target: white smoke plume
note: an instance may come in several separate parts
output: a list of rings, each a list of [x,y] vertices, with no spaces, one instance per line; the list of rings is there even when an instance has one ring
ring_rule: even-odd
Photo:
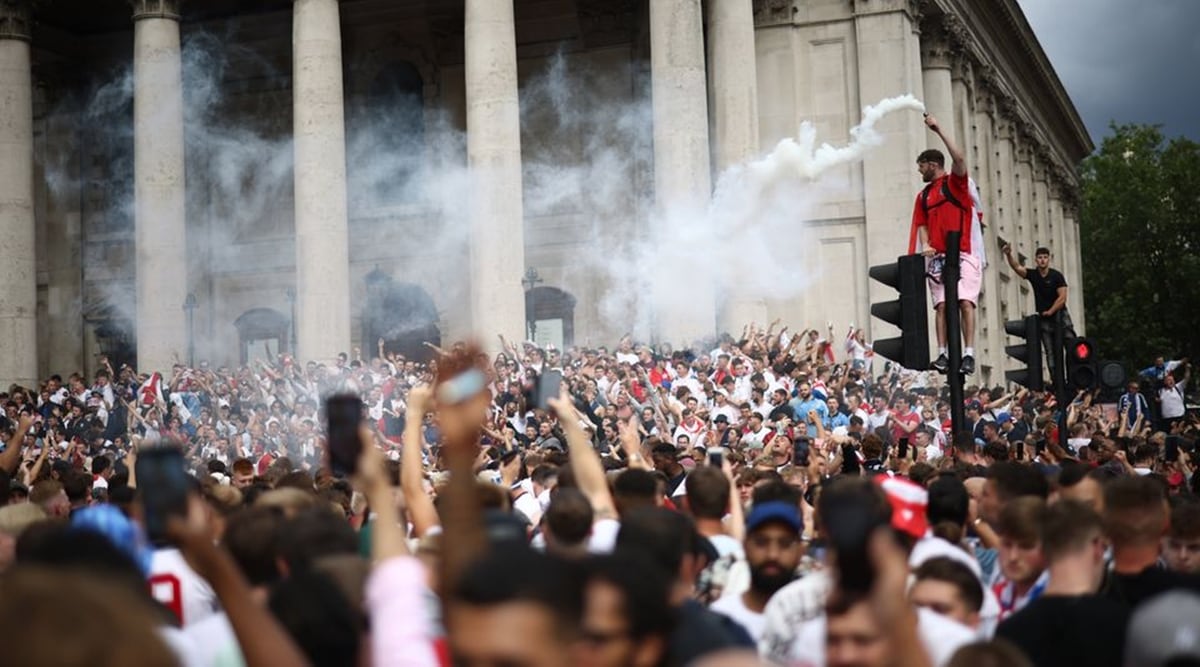
[[[796,138],[782,141],[769,155],[719,175],[711,202],[685,202],[657,210],[653,201],[652,106],[647,79],[638,77],[634,62],[593,62],[593,54],[550,57],[543,71],[523,81],[521,90],[526,264],[539,267],[547,284],[578,296],[580,309],[594,303],[591,312],[577,312],[577,343],[605,344],[627,331],[647,334],[663,299],[688,299],[696,280],[710,281],[721,293],[741,284],[743,293],[785,300],[811,284],[814,272],[808,260],[815,236],[804,223],[817,203],[848,185],[830,178],[830,168],[859,160],[882,141],[874,125],[889,112],[923,109],[911,95],[892,98],[867,108],[846,145],[819,144],[814,126],[803,123]],[[225,295],[200,290],[210,271],[261,275],[278,283],[260,305],[287,311],[284,289],[296,264],[292,242],[292,145],[287,80],[267,57],[237,43],[232,28],[226,35],[193,34],[186,37],[182,54],[186,99],[189,276],[171,277],[189,280],[201,299],[200,313]],[[351,253],[358,266],[375,264],[399,283],[419,284],[431,295],[443,324],[466,318],[469,175],[463,130],[454,126],[449,109],[432,109],[419,98],[415,110],[396,111],[395,99],[347,96],[346,117]],[[132,71],[124,68],[88,97],[80,125],[108,124],[106,130],[121,142],[132,138]],[[239,313],[214,311],[197,337],[197,356],[219,362],[238,360],[232,321]],[[91,281],[107,292],[110,305],[133,321],[132,267],[124,267],[125,280]],[[132,217],[132,180],[109,183],[112,215]],[[352,275],[352,316],[364,315],[363,288]],[[426,320],[389,320],[387,334],[424,327]],[[62,177],[47,171],[50,188],[62,187]],[[416,122],[417,132],[408,133],[398,117]],[[229,82],[250,81],[244,92]],[[650,269],[666,266],[669,276]]]

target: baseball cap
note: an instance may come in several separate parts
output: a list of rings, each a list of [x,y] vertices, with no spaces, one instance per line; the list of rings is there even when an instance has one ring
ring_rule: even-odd
[[[803,531],[803,520],[795,505],[782,501],[772,501],[754,505],[745,522],[745,530],[753,531],[770,522],[780,522],[784,523],[797,532]]]
[[[1001,414],[997,417],[996,421],[998,425],[1002,425],[1008,423],[1012,421],[1012,416],[1006,412]]]
[[[982,409],[982,404],[977,400],[971,400],[966,403],[965,408],[968,409],[972,409],[978,411]]]
[[[716,415],[713,419],[713,423],[728,423],[729,421],[728,417],[725,413],[721,413]]]
[[[1124,664],[1142,667],[1159,667],[1185,660],[1200,660],[1200,632],[1196,625],[1196,619],[1200,617],[1200,594],[1177,590],[1161,594],[1142,604],[1130,619],[1127,631]]]
[[[894,528],[917,539],[924,537],[928,527],[926,512],[928,505],[928,492],[924,487],[902,478],[880,475],[873,479],[883,490],[892,509],[891,523]]]

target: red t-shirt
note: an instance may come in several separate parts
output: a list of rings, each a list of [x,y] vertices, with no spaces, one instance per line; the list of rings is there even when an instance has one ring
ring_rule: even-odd
[[[914,436],[915,430],[911,434],[899,425],[903,424],[907,426],[920,425],[921,417],[918,413],[912,412],[905,414],[895,414],[894,418],[897,423],[892,429],[892,436],[894,441],[898,443],[901,438],[915,439]]]
[[[967,177],[948,174],[931,182],[927,188],[929,196],[925,196],[925,188],[917,194],[913,214],[914,227],[927,227],[929,245],[940,254],[946,251],[944,240],[945,234],[950,231],[961,230],[960,249],[962,253],[971,253],[970,209],[972,200]],[[943,180],[947,184],[951,195],[966,208],[961,208],[948,200],[943,193]]]

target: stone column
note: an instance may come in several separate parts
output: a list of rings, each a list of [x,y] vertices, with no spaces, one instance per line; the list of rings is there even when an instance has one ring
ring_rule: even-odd
[[[350,296],[342,52],[338,0],[293,0],[293,46],[294,182],[296,257],[296,332],[298,357],[303,360],[331,360],[340,352],[350,352]]]
[[[525,301],[521,280],[525,267],[522,169],[519,95],[513,0],[467,0],[465,15],[465,66],[467,121],[467,156],[471,176],[470,211],[470,261],[472,325],[475,335],[489,344],[500,334],[511,340],[525,339]]]
[[[1064,209],[1064,234],[1066,241],[1063,255],[1071,258],[1063,271],[1068,284],[1068,306],[1073,322],[1075,330],[1078,335],[1085,335],[1086,326],[1085,322],[1086,314],[1084,308],[1082,273],[1082,263],[1079,226],[1077,222],[1077,210],[1073,203],[1067,205]]]
[[[954,137],[960,138],[953,100],[953,88],[951,66],[951,42],[949,29],[942,23],[924,25],[920,38],[922,77],[926,110],[937,118],[942,128]]]
[[[943,148],[937,137],[924,126],[919,112],[900,112],[883,119],[876,127],[885,140],[862,164],[867,252],[867,266],[895,263],[897,257],[907,252],[912,212],[916,196],[922,187],[915,163],[919,152],[930,147]],[[853,3],[856,40],[859,98],[863,106],[909,92],[919,98],[924,98],[914,25],[913,4],[900,0],[857,0]],[[887,301],[896,298],[893,290],[875,281],[869,281],[869,302]],[[878,339],[895,335],[895,328],[872,317],[868,338]],[[955,138],[962,145],[969,144],[964,136]],[[933,328],[932,313],[930,319],[931,345]]]
[[[33,116],[30,42],[31,36],[30,5],[23,0],[0,0],[0,235],[4,239],[0,244],[0,302],[0,390],[6,391],[12,382],[36,389],[37,381],[35,238],[33,171]]]
[[[708,73],[712,106],[713,152],[717,176],[732,166],[752,160],[759,152],[758,96],[753,3],[748,0],[708,0]],[[748,293],[740,284],[716,286],[722,298],[719,321],[722,330],[735,335],[749,322],[763,323],[769,320],[765,295]]]
[[[655,188],[659,221],[655,223],[653,236],[664,248],[675,242],[668,231],[686,225],[685,221],[704,215],[711,196],[711,184],[704,38],[702,27],[701,0],[654,0],[650,5],[651,51]],[[714,333],[716,325],[714,285],[700,274],[684,276],[677,266],[663,266],[657,274],[654,299],[656,337],[675,344],[687,344]]]
[[[179,13],[180,0],[138,0],[134,2],[134,136],[136,281],[138,368],[146,372],[167,371],[178,360],[186,360],[187,344],[186,318],[182,309],[188,291],[187,276],[185,189],[186,185]]]

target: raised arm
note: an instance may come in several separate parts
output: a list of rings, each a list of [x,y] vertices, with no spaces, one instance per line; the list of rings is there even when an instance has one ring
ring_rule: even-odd
[[[1006,243],[1002,248],[1002,251],[1010,267],[1017,275],[1023,279],[1027,276],[1027,270],[1023,265],[1019,263],[1017,259],[1013,254],[1011,244]]]
[[[957,145],[954,139],[943,132],[934,116],[926,114],[924,121],[926,125],[941,138],[952,160],[951,171],[955,176],[964,177],[968,176],[968,166],[965,155]]]
[[[550,398],[550,406],[555,410],[566,437],[570,463],[580,490],[589,498],[596,519],[616,517],[615,505],[608,487],[602,464],[589,439],[581,426],[570,397],[565,388],[558,398]]]
[[[17,429],[7,443],[6,449],[0,455],[0,468],[12,475],[20,464],[21,458],[21,452],[26,435],[34,420],[27,414],[22,414],[19,419]]]
[[[433,397],[430,388],[426,386],[418,386],[409,391],[404,432],[402,436],[400,477],[402,492],[413,523],[415,536],[423,537],[429,529],[439,525],[439,518],[432,501],[423,489],[422,440],[422,426],[424,417],[430,406]]]

